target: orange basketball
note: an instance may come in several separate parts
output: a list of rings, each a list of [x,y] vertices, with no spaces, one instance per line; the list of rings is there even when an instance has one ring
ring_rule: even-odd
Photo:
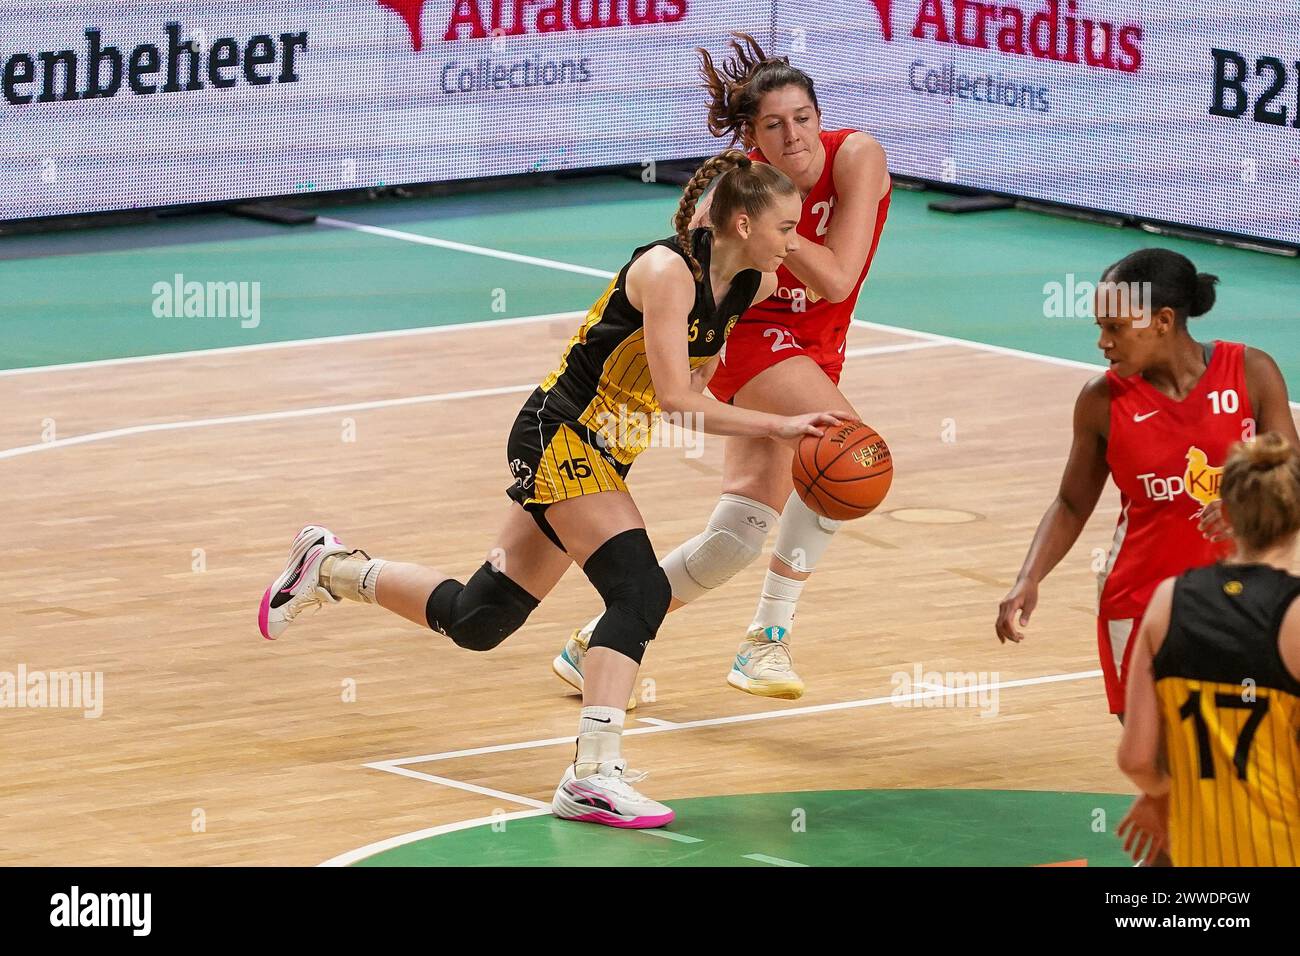
[[[879,506],[889,491],[893,476],[892,455],[884,439],[871,427],[861,422],[847,422],[837,427],[825,429],[823,437],[805,436],[799,444],[792,466],[795,487],[804,503],[815,512],[835,520],[846,520],[864,516]]]

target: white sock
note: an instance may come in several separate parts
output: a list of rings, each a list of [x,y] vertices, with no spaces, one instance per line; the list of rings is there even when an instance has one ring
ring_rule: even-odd
[[[574,765],[575,776],[581,778],[598,773],[601,764],[621,759],[621,737],[625,716],[625,712],[617,708],[584,706],[581,713]]]
[[[371,604],[376,603],[376,589],[385,561],[381,559],[371,559],[365,552],[355,551],[347,554],[332,555],[323,560],[320,571],[321,585],[336,598]]]
[[[581,711],[579,734],[601,732],[611,732],[621,734],[625,721],[625,711],[619,708],[595,706],[584,706]]]
[[[797,603],[806,582],[785,577],[769,569],[766,574],[762,590],[750,631],[761,630],[766,641],[782,641],[792,628]],[[771,629],[780,628],[779,632]]]

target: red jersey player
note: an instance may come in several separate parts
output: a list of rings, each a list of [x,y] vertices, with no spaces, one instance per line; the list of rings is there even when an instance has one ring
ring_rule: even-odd
[[[865,260],[849,292],[842,298],[826,298],[798,277],[786,261],[778,270],[778,288],[772,297],[744,312],[724,347],[719,367],[707,387],[721,401],[730,402],[741,388],[766,369],[794,356],[806,355],[819,366],[832,383],[838,384],[844,359],[847,336],[859,290],[868,272],[887,218],[892,191],[888,190],[877,200],[873,232]],[[802,238],[824,247],[838,199],[834,172],[837,154],[851,136],[867,137],[865,133],[849,129],[818,132],[825,155],[823,170],[803,200],[802,216],[797,231]],[[749,156],[756,161],[771,162],[761,149],[753,149]]]
[[[1216,277],[1200,274],[1186,257],[1166,249],[1144,249],[1108,268],[1097,296],[1098,344],[1111,368],[1085,385],[1075,406],[1073,443],[1058,494],[1042,519],[1015,585],[1000,605],[996,629],[1000,640],[1020,642],[1024,637],[1015,624],[1026,625],[1037,602],[1038,584],[1072,547],[1096,505],[1109,474],[1121,492],[1121,513],[1102,577],[1097,627],[1099,651],[1110,710],[1122,718],[1125,698],[1124,677],[1133,639],[1155,587],[1164,579],[1213,562],[1231,552],[1230,531],[1220,513],[1219,484],[1230,446],[1271,430],[1300,447],[1283,377],[1269,354],[1232,342],[1197,343],[1187,330],[1187,317],[1205,314],[1214,304]]]
[[[739,315],[718,361],[695,379],[696,388],[707,386],[717,399],[743,407],[777,413],[833,407],[857,413],[838,389],[851,313],[877,247],[889,207],[891,184],[883,148],[868,133],[847,129],[824,131],[812,79],[781,57],[767,57],[751,36],[735,33],[730,56],[717,67],[701,48],[701,71],[709,97],[709,129],[716,135],[743,140],[752,158],[775,166],[797,185],[804,201],[797,231],[804,240],[778,270],[778,290],[770,300]],[[839,523],[815,514],[794,494],[791,473],[792,449],[766,439],[726,439],[721,497],[703,532],[678,547],[661,562],[673,588],[672,611],[721,586],[760,555],[769,530],[778,527],[776,542],[755,615],[726,678],[729,685],[755,695],[791,699],[801,697],[805,685],[793,669],[789,641],[796,604],[805,582],[825,552]],[[596,620],[575,631],[552,667],[561,678],[581,689],[583,654]],[[699,207],[707,211],[707,194]]]

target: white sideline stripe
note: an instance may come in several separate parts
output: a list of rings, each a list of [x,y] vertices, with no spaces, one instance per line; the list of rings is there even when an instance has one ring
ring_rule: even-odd
[[[799,716],[895,703],[899,704],[941,696],[976,693],[987,690],[1039,685],[1101,677],[1101,669],[1087,671],[1041,676],[951,689],[940,692],[929,692],[855,700],[675,723],[670,725],[631,728],[624,731],[624,736],[647,734]],[[540,748],[573,743],[573,735],[400,758],[365,765],[382,769],[457,758]]]
[[[325,217],[318,217],[316,221],[323,225],[337,228],[354,230],[363,233],[456,251],[470,253],[515,262],[606,279],[613,278],[617,273],[563,262],[555,260],[531,256],[381,227]]]
[[[202,419],[196,419],[136,425],[0,450],[0,460],[60,448],[156,432],[271,421],[405,406],[428,403],[526,393],[536,389],[535,383],[388,399]],[[940,346],[945,343],[915,343],[910,348],[903,346],[883,346],[852,350],[849,357]]]
[[[1034,360],[1065,367],[1099,371],[1105,371],[1104,367],[1096,364],[1046,355],[933,333],[901,328],[859,319],[854,317],[851,324],[869,329],[913,336],[938,344],[959,345],[991,353]]]
[[[995,354],[1021,358],[1060,366],[1101,372],[1106,370],[1105,366],[1097,364],[1062,358],[933,333],[914,330],[862,320],[855,317],[851,323],[865,328],[902,335],[909,335],[938,344],[958,345]],[[1300,401],[1290,401],[1291,409],[1300,410]]]
[[[422,829],[372,843],[362,847],[339,854],[319,864],[318,867],[343,867],[384,851],[423,839],[502,821],[509,821],[534,817],[550,812],[548,808],[544,810],[533,809],[501,814],[496,814]]]
[[[356,340],[369,337],[376,338],[476,326],[537,321],[564,316],[578,316],[586,313],[574,312],[503,320],[390,332],[382,332],[233,347],[49,366],[40,366],[0,371],[0,376],[66,369],[147,361],[159,361],[200,355],[314,344],[321,342]],[[395,239],[603,278],[613,278],[616,273],[543,258],[529,256],[390,229],[319,216],[317,222],[331,227],[349,229]],[[1104,370],[1099,365],[982,343],[965,339],[909,329],[852,318],[853,325],[945,344],[961,345],[979,350],[1074,368]],[[1300,410],[1300,402],[1292,401],[1291,408]]]
[[[0,451],[0,460],[47,450],[149,433],[236,424],[242,424],[394,407],[531,392],[537,385],[516,385],[503,387],[424,395],[393,399],[304,408],[207,419],[197,419],[130,426],[13,448]]]
[[[648,835],[670,840],[677,842],[691,844],[704,842],[702,839],[693,837],[683,834],[660,829],[641,829],[638,832]]]
[[[319,866],[344,866],[388,849],[426,838],[495,822],[544,814],[550,809],[528,798],[407,769],[404,765],[573,743],[572,735],[561,737],[467,749],[436,754],[371,762],[363,766],[508,800],[541,806],[537,809],[495,815],[409,832],[347,852],[324,862]],[[785,717],[924,699],[942,695],[926,693],[875,698],[744,715],[625,730],[625,735],[661,732]],[[986,689],[1046,684],[1102,676],[1100,669],[1000,682],[963,689],[968,693]],[[680,842],[704,842],[681,834],[656,834]],[[762,858],[760,862],[794,866],[799,864],[774,858]],[[759,859],[755,854],[747,858]]]
[[[947,347],[953,343],[931,341],[924,341],[911,343],[902,343],[893,345],[862,347],[847,350],[844,354],[845,359],[852,358],[901,352],[906,352],[932,348]]]
[[[587,315],[586,310],[574,311],[401,329],[337,335],[236,346],[232,346],[48,365],[0,369],[0,377],[117,366],[261,351],[424,335],[466,330],[481,326],[494,327],[528,324],[562,319],[571,320]]]
[[[678,725],[673,722],[661,719],[649,717],[643,718],[638,716],[637,720],[643,723],[659,726],[671,727]]]
[[[758,853],[744,854],[743,858],[782,867],[797,867],[806,868],[808,865],[780,858]]]
[[[544,811],[550,811],[550,804],[527,797],[448,778],[407,769],[403,767],[380,764],[365,764],[368,768],[382,770],[396,774],[442,785]]]

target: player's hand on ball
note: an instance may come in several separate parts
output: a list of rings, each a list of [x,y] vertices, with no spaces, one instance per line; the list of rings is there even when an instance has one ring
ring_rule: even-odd
[[[1234,533],[1223,511],[1223,503],[1221,499],[1212,502],[1204,508],[1198,526],[1202,534],[1209,540],[1216,543],[1232,538]]]
[[[835,412],[812,413],[778,419],[773,429],[771,437],[780,440],[798,440],[807,435],[822,437],[824,433],[823,428],[835,427],[854,418],[851,414],[841,411]]]
[[[1137,862],[1148,866],[1152,865],[1160,853],[1167,850],[1168,840],[1167,830],[1169,803],[1168,796],[1154,797],[1143,793],[1137,799],[1117,828],[1117,835],[1124,840],[1124,850]]]
[[[1020,579],[1000,604],[996,628],[998,639],[1003,643],[1009,640],[1016,643],[1023,641],[1025,635],[1017,629],[1016,624],[1022,627],[1027,626],[1038,599],[1038,584],[1030,579]],[[1019,618],[1017,622],[1017,611]]]

